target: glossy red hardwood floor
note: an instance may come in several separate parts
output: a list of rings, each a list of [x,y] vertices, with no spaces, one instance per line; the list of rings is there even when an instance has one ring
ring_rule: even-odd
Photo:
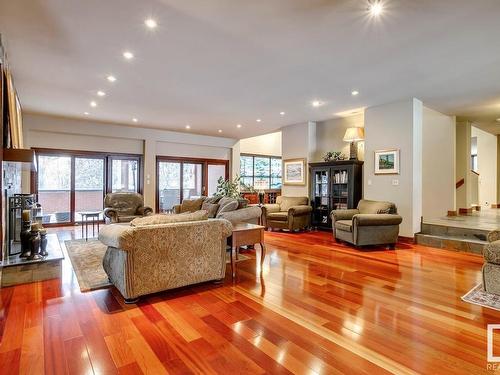
[[[469,374],[487,372],[486,349],[486,323],[500,323],[500,312],[464,303],[459,298],[480,281],[482,257],[400,243],[395,251],[377,249],[363,252],[333,242],[330,233],[313,232],[301,234],[266,233],[268,256],[265,261],[262,278],[256,275],[255,258],[238,264],[238,280],[233,284],[228,276],[223,286],[209,284],[158,294],[144,299],[137,305],[124,305],[115,288],[81,294],[69,261],[65,260],[63,279],[1,289],[0,343],[0,373],[63,374],[187,374],[191,373],[206,374],[318,373],[329,374],[427,373],[442,374],[458,373]],[[61,242],[79,235],[79,228],[57,230]]]

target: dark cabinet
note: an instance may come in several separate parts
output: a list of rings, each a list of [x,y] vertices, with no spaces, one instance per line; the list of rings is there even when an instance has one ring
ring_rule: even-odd
[[[347,209],[356,208],[358,203],[362,196],[362,170],[363,162],[358,160],[346,160],[344,161],[309,163],[310,175],[310,200],[313,208],[312,217],[312,226],[323,229],[331,229],[331,224],[330,211],[338,209]]]

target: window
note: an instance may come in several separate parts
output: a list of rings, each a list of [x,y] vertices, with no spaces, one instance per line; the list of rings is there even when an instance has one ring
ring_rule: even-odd
[[[242,190],[247,190],[252,187],[255,189],[262,189],[266,190],[273,189],[281,189],[282,179],[282,160],[278,157],[255,155],[240,155],[240,168],[241,184]]]

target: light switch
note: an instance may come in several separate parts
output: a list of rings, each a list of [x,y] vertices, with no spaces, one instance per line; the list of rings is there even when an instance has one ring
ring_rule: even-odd
[[[392,181],[392,185],[394,186],[398,186],[399,184],[399,180],[397,179],[393,179]]]

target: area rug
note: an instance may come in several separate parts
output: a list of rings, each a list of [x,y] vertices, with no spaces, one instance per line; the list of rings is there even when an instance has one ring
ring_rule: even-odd
[[[491,294],[484,291],[482,284],[479,284],[462,297],[463,301],[474,304],[489,308],[500,311],[500,295]]]
[[[102,261],[107,247],[95,239],[86,241],[84,240],[75,240],[65,241],[66,248],[74,270],[81,290],[83,292],[104,288],[112,285],[109,281],[107,276],[102,266]],[[240,262],[249,259],[249,257],[240,253],[236,262]],[[229,250],[226,255],[226,263],[230,263]]]

